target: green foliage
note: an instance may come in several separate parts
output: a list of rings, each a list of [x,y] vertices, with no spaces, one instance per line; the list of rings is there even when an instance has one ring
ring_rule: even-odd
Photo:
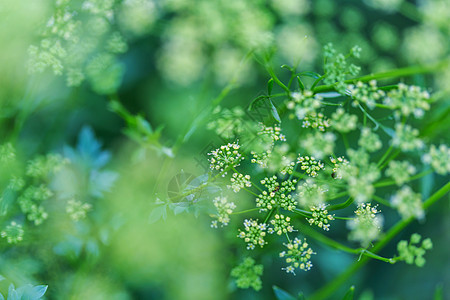
[[[239,288],[246,289],[252,287],[255,291],[259,291],[262,287],[262,282],[260,277],[263,273],[263,266],[255,264],[255,260],[250,257],[246,257],[239,265],[232,269],[231,276],[235,278],[236,284]]]

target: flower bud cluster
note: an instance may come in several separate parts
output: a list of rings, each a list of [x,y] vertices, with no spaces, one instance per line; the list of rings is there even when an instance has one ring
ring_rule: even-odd
[[[430,94],[426,91],[422,91],[420,87],[416,86],[408,86],[400,82],[397,89],[392,90],[388,92],[387,96],[384,100],[384,104],[388,106],[393,109],[398,109],[401,115],[408,117],[411,113],[417,118],[422,118],[425,111],[430,109],[430,105],[428,102],[430,98]]]
[[[209,160],[210,164],[210,169],[220,171],[224,177],[227,173],[228,168],[239,166],[240,162],[245,158],[239,153],[240,145],[236,143],[229,143],[226,145],[224,145],[217,149],[212,151],[212,152],[207,154],[211,156]]]
[[[324,165],[319,159],[319,161],[314,158],[315,157],[303,156],[299,156],[296,163],[300,164],[300,169],[304,171],[311,177],[315,177],[319,174],[317,172],[324,169]]]
[[[320,131],[324,132],[326,128],[330,127],[330,124],[328,119],[321,113],[317,113],[313,112],[313,113],[307,115],[303,120],[302,127],[305,128],[312,128],[316,129],[317,127]]]
[[[293,226],[290,223],[290,217],[286,216],[286,217],[282,214],[276,214],[272,220],[270,222],[274,229],[270,228],[278,235],[282,235],[284,233],[293,232],[294,230]]]
[[[392,196],[391,201],[393,207],[396,208],[399,213],[403,219],[406,219],[413,216],[418,219],[422,219],[425,214],[423,208],[423,204],[421,199],[421,195],[418,193],[414,193],[412,189],[408,186],[404,186],[399,190],[398,190],[396,194]]]
[[[213,217],[217,218],[217,220],[212,221],[211,226],[212,228],[216,228],[218,227],[218,223],[221,223],[221,226],[227,226],[230,220],[230,215],[236,207],[236,205],[232,202],[228,202],[228,198],[220,196],[218,197],[214,198],[213,203],[217,210],[217,215]]]
[[[423,267],[426,261],[424,257],[423,257],[427,250],[432,250],[433,244],[430,238],[424,239],[419,247],[419,243],[422,237],[419,234],[415,233],[411,235],[409,244],[406,240],[401,240],[397,245],[397,249],[399,253],[397,260],[401,260],[406,262],[408,264],[415,264],[419,267]]]
[[[371,241],[377,239],[380,233],[383,221],[382,216],[378,215],[379,211],[378,211],[376,206],[372,207],[370,203],[360,203],[357,208],[355,212],[355,217],[347,222],[347,226],[351,231],[349,235],[349,239],[351,240],[360,242],[363,247],[367,247]]]
[[[309,246],[306,240],[302,240],[295,238],[293,242],[291,242],[284,244],[288,249],[287,251],[283,251],[278,255],[282,258],[284,258],[288,266],[281,269],[286,271],[287,273],[291,273],[295,275],[295,269],[298,269],[306,271],[310,270],[313,265],[310,260],[312,255],[316,253],[312,249],[307,246]]]
[[[260,277],[263,273],[263,265],[259,264],[255,264],[255,260],[250,257],[246,257],[243,262],[231,270],[230,276],[236,278],[236,285],[240,288],[246,289],[247,288],[252,287],[255,291],[259,291],[262,287],[262,282]]]
[[[319,204],[321,205],[311,207],[312,217],[306,220],[311,224],[309,225],[315,225],[322,229],[326,231],[329,231],[329,227],[330,227],[329,221],[334,220],[334,215],[328,214],[327,208],[326,210],[327,205],[323,204]]]
[[[244,175],[240,173],[233,173],[232,177],[230,178],[231,184],[226,186],[228,187],[227,188],[231,189],[236,193],[240,191],[240,189],[244,188],[245,187],[251,187],[252,185],[250,179],[251,179],[250,175]]]
[[[10,244],[15,244],[22,241],[23,239],[24,231],[22,227],[22,225],[18,224],[14,221],[12,221],[0,234],[2,238],[6,238],[7,242]]]
[[[247,244],[247,250],[253,250],[258,244],[261,248],[267,243],[264,239],[265,235],[266,237],[267,225],[264,223],[258,223],[258,220],[246,219],[244,222],[244,227],[245,227],[244,231],[239,230],[238,237],[243,239]]]
[[[358,119],[356,115],[352,115],[345,112],[345,110],[341,107],[339,107],[332,115],[331,123],[331,127],[338,131],[342,133],[346,133],[356,129]]]
[[[434,146],[436,145],[431,145],[428,153],[424,154],[422,158],[423,161],[428,164],[431,164],[431,166],[438,174],[445,175],[450,173],[450,149],[446,144],[442,144],[438,147]]]
[[[277,177],[275,175],[271,177],[261,180],[261,184],[262,184],[266,187],[267,191],[263,191],[256,200],[256,206],[260,208],[260,211],[264,211],[269,210],[275,207],[280,207],[284,209],[292,211],[296,207],[297,203],[290,193],[295,190],[295,185],[297,182],[297,180],[288,180],[281,182],[281,184],[277,181]]]
[[[351,84],[347,87],[353,99],[352,106],[356,106],[360,103],[364,103],[372,110],[375,106],[376,102],[385,96],[385,91],[377,89],[377,84],[376,80],[372,80],[367,84],[360,81],[356,83],[356,85]]]
[[[395,180],[396,184],[399,186],[408,181],[411,175],[415,174],[416,170],[416,168],[408,162],[406,161],[389,161],[389,166],[385,173],[387,177],[388,176]]]

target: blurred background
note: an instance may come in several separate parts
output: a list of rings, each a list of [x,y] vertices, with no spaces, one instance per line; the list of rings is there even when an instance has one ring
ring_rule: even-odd
[[[269,75],[257,58],[260,53],[273,53],[272,64],[279,77],[288,81],[290,74],[281,65],[297,66],[297,70],[322,72],[322,47],[331,41],[339,52],[347,53],[355,44],[362,48],[361,59],[354,62],[362,67],[361,75],[414,65],[435,66],[450,57],[450,3],[446,0],[421,1],[391,0],[338,1],[328,0],[196,0],[124,0],[48,1],[0,0],[0,132],[3,156],[8,142],[15,148],[13,163],[2,158],[1,185],[4,204],[11,178],[24,178],[26,186],[46,185],[52,192],[41,205],[40,217],[44,222],[38,225],[23,214],[13,200],[3,208],[0,220],[2,230],[16,221],[24,228],[23,241],[12,245],[2,238],[0,260],[0,291],[6,296],[9,284],[48,284],[47,299],[274,299],[272,284],[295,294],[301,291],[309,295],[345,270],[358,258],[312,242],[317,254],[313,271],[292,276],[280,271],[281,265],[275,256],[261,256],[260,263],[264,265],[263,290],[238,290],[228,274],[245,252],[235,244],[238,221],[227,230],[212,231],[206,209],[186,207],[171,198],[181,194],[183,182],[198,186],[207,170],[207,152],[224,143],[207,125],[215,116],[210,112],[218,105],[231,110],[238,105],[247,119],[255,117],[245,112],[252,100],[266,91]],[[417,232],[433,240],[435,247],[427,256],[427,264],[422,268],[400,263],[392,265],[373,260],[335,293],[340,300],[351,285],[356,285],[356,299],[431,299],[436,289],[442,286],[445,297],[449,298],[450,266],[450,205],[447,197],[431,209],[422,223],[414,222],[380,254],[391,257],[397,241]],[[401,78],[402,82],[422,86],[438,97],[427,119],[419,124],[430,143],[449,143],[450,89],[450,64],[435,73]],[[48,154],[58,155],[61,167],[38,178],[29,172],[35,159],[40,159],[37,169],[51,165]],[[432,184],[441,185],[449,179],[431,175],[416,183],[418,191],[430,195]],[[334,238],[346,240],[344,225]],[[244,206],[254,200],[241,195]]]

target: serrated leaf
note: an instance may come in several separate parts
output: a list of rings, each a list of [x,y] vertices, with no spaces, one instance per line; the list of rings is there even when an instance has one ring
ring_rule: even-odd
[[[344,296],[342,300],[353,300],[354,298],[354,293],[355,287],[353,286],[351,286]]]
[[[300,78],[300,76],[297,76],[297,79],[299,87],[301,91],[304,91],[305,87],[303,83]]]
[[[309,77],[316,79],[320,78],[321,76],[321,75],[315,72],[309,71],[304,71],[306,72],[302,72],[298,75],[302,76]]]
[[[272,92],[273,86],[273,80],[274,82],[273,78],[270,78],[268,82],[268,95],[270,96]]]
[[[272,288],[273,288],[274,293],[276,297],[276,299],[281,300],[296,300],[296,298],[284,290],[274,285]]]
[[[280,117],[276,108],[271,100],[269,100],[271,107],[271,111],[272,115],[277,122],[281,123],[281,121]]]

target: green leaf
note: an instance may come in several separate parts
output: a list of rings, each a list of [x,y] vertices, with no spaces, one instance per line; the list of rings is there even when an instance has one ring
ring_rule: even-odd
[[[297,79],[299,87],[301,91],[304,91],[305,87],[303,83],[300,78],[300,76],[297,76]]]
[[[271,111],[272,115],[276,121],[279,121],[277,122],[281,123],[281,121],[280,117],[276,108],[271,100],[269,100],[271,107]]]
[[[353,300],[354,298],[354,291],[355,287],[353,286],[352,285],[344,296],[343,300]]]
[[[153,209],[149,217],[149,222],[150,224],[154,223],[160,219],[162,218],[165,220],[167,216],[166,204],[161,206],[159,206]]]
[[[262,96],[259,96],[253,100],[250,104],[248,108],[248,111],[250,111],[255,107],[256,103],[257,103],[262,100],[268,99],[269,97],[265,95],[260,95]]]
[[[280,67],[286,69],[292,72],[293,72],[293,68],[285,64],[284,64]]]
[[[315,72],[309,71],[304,71],[306,72],[302,72],[298,75],[302,76],[309,77],[316,79],[320,78],[321,76],[321,75]]]
[[[273,288],[274,293],[276,297],[276,299],[281,300],[296,300],[296,298],[284,290],[274,285]]]
[[[268,82],[268,95],[270,96],[272,92],[273,86],[273,80],[274,82],[273,78],[270,78]]]

